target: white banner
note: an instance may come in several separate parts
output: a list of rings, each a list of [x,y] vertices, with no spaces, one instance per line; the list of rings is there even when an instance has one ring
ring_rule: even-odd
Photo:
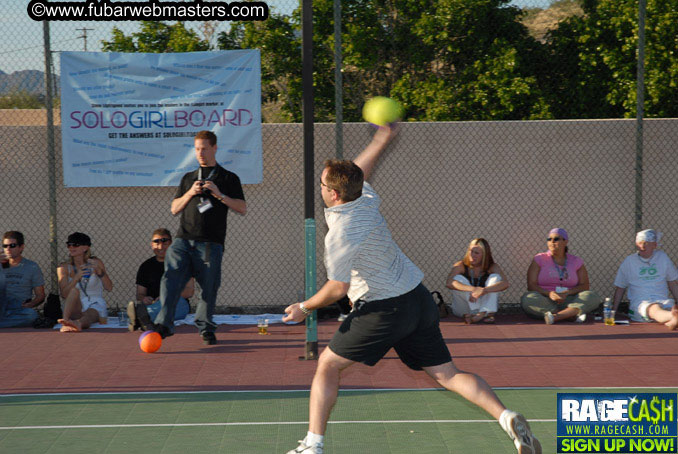
[[[237,174],[243,184],[262,183],[261,98],[260,55],[258,49],[204,52],[143,54],[135,53],[61,52],[61,103],[64,186],[71,187],[144,186],[173,186],[178,184],[183,174],[199,167],[194,152],[193,137],[199,130],[210,130],[217,135],[217,161],[225,168]]]

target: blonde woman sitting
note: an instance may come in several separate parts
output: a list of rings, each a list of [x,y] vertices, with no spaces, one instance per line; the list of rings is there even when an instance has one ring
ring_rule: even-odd
[[[462,317],[467,324],[482,322],[487,323],[494,323],[498,305],[498,297],[500,292],[504,291],[509,287],[509,283],[501,268],[493,259],[489,243],[483,238],[476,238],[471,241],[463,259],[455,263],[447,278],[446,286],[452,290],[453,298],[451,308],[455,316]]]
[[[62,324],[61,332],[78,332],[101,320],[105,322],[107,315],[107,306],[103,296],[103,290],[111,291],[113,286],[112,282],[106,271],[104,264],[100,259],[91,256],[91,240],[87,234],[76,232],[68,236],[67,243],[69,255],[69,260],[59,265],[57,269],[58,283],[61,295],[65,300],[63,314],[63,318],[57,321]]]

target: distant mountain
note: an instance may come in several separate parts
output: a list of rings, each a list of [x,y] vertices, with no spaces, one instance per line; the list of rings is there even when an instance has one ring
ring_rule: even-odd
[[[573,16],[582,16],[584,13],[582,5],[582,0],[559,0],[551,3],[549,7],[545,9],[537,8],[525,8],[525,15],[521,21],[525,25],[532,36],[536,39],[543,42],[548,32],[556,28],[561,21]]]
[[[29,93],[41,94],[45,95],[44,78],[44,74],[42,71],[34,70],[28,70],[16,71],[10,74],[8,74],[0,70],[0,95],[21,91],[25,91]],[[59,79],[57,75],[55,84],[56,83],[57,90],[59,86]]]

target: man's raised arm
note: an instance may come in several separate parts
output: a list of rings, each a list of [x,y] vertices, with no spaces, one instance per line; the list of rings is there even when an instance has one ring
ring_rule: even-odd
[[[353,162],[361,168],[364,174],[364,180],[367,181],[371,175],[378,159],[382,152],[397,133],[397,126],[380,126],[375,133],[371,142],[360,154]]]

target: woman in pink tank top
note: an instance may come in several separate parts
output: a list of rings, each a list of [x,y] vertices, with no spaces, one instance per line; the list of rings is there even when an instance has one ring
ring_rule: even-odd
[[[547,238],[548,251],[536,255],[530,265],[527,272],[528,292],[521,297],[521,305],[524,311],[533,318],[544,319],[546,324],[552,324],[564,320],[570,320],[584,322],[586,318],[586,314],[596,309],[602,300],[595,292],[590,291],[589,278],[586,268],[581,258],[568,253],[568,243],[569,237],[567,231],[561,228],[555,228],[550,231]]]

